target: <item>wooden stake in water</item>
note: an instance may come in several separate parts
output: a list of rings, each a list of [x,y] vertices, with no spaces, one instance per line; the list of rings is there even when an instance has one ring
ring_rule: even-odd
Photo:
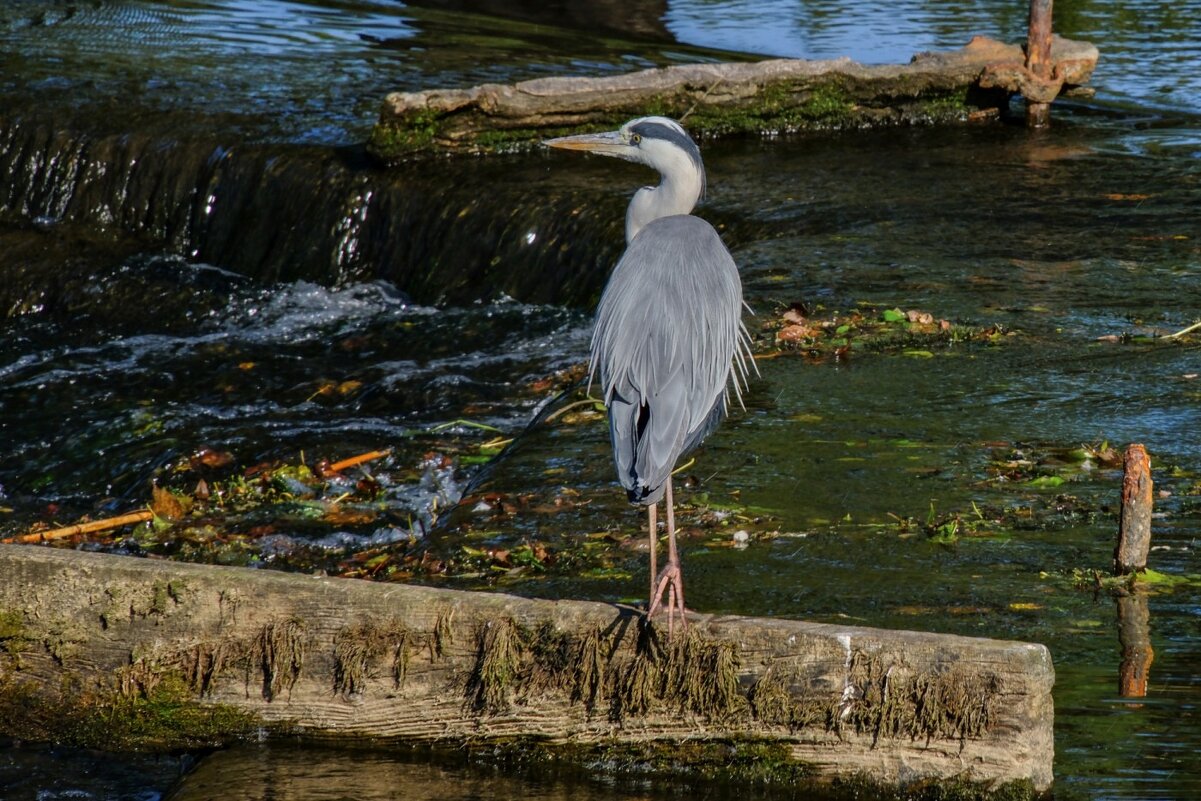
[[[1051,58],[1052,16],[1052,0],[1031,0],[1030,5],[1027,49],[1025,67],[1038,78],[1046,80],[1051,77],[1053,69]],[[1028,101],[1026,105],[1026,120],[1028,128],[1039,128],[1048,126],[1050,122],[1050,103]]]
[[[1151,537],[1151,520],[1153,504],[1150,460],[1144,445],[1132,444],[1125,450],[1120,520],[1117,545],[1114,555],[1114,575],[1124,575],[1145,570]]]

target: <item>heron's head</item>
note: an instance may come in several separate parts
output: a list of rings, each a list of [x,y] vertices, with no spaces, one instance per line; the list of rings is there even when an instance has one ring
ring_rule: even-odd
[[[563,137],[547,140],[543,144],[556,148],[585,151],[615,157],[649,166],[657,170],[665,180],[685,179],[699,182],[703,195],[705,180],[705,173],[698,146],[679,123],[666,117],[648,116],[629,121],[615,131]]]

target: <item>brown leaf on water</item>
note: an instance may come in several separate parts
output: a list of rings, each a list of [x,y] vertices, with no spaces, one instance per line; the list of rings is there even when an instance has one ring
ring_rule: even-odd
[[[816,333],[814,329],[802,324],[790,324],[780,329],[777,333],[777,340],[785,342],[798,342],[807,339],[812,339]]]
[[[365,476],[356,481],[356,492],[363,495],[369,496],[373,496],[377,494],[381,491],[381,485],[373,478],[369,476]]]
[[[275,469],[275,465],[269,462],[259,462],[259,463],[246,467],[242,475],[246,478],[252,478],[257,476],[265,481],[269,479],[271,474]]]
[[[219,451],[203,445],[189,459],[191,467],[196,470],[202,467],[210,469],[217,469],[225,467],[235,462],[233,454],[227,451]]]
[[[323,522],[335,525],[362,525],[374,523],[378,518],[378,514],[371,510],[339,506],[330,506],[322,517]]]
[[[334,394],[337,390],[337,383],[330,381],[323,381],[314,392],[310,394],[309,399],[319,396],[330,395]]]
[[[184,503],[168,490],[155,485],[152,489],[152,501],[150,507],[157,517],[171,521],[181,518],[186,512]]]
[[[433,451],[428,451],[423,456],[422,461],[423,465],[437,469],[445,469],[453,466],[453,459],[448,455]]]
[[[1109,467],[1115,467],[1121,465],[1123,461],[1123,454],[1117,449],[1106,444],[1103,446],[1092,451],[1093,457],[1104,466]]]
[[[1128,194],[1120,193],[1109,193],[1104,195],[1105,198],[1109,200],[1120,201],[1140,201],[1148,199],[1152,196],[1148,194],[1132,193]]]
[[[208,500],[212,494],[206,481],[202,477],[197,483],[195,488],[193,491],[193,496],[197,499],[203,501]]]

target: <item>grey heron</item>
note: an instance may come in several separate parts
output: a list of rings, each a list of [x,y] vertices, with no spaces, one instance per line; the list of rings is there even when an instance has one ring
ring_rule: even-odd
[[[666,606],[670,631],[677,612],[685,625],[684,587],[676,540],[671,476],[678,460],[714,430],[727,410],[731,385],[740,402],[751,359],[748,334],[740,318],[744,304],[737,266],[713,226],[691,213],[707,186],[699,147],[678,122],[654,115],[632,120],[616,131],[547,139],[547,146],[602,154],[649,166],[661,174],[660,184],[637,189],[625,215],[627,248],[612,273],[599,302],[591,345],[590,382],[599,374],[618,477],[631,502],[647,506],[650,549],[650,592],[647,619]],[[662,573],[656,573],[657,504],[664,500],[669,553]]]

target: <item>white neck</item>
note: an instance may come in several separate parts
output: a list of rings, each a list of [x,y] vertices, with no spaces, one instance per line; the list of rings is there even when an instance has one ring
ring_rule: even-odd
[[[661,181],[657,187],[643,187],[636,192],[627,210],[626,219],[626,239],[628,245],[645,225],[661,217],[690,213],[700,198],[703,188],[703,175],[682,152],[672,158],[672,164],[660,167]]]

